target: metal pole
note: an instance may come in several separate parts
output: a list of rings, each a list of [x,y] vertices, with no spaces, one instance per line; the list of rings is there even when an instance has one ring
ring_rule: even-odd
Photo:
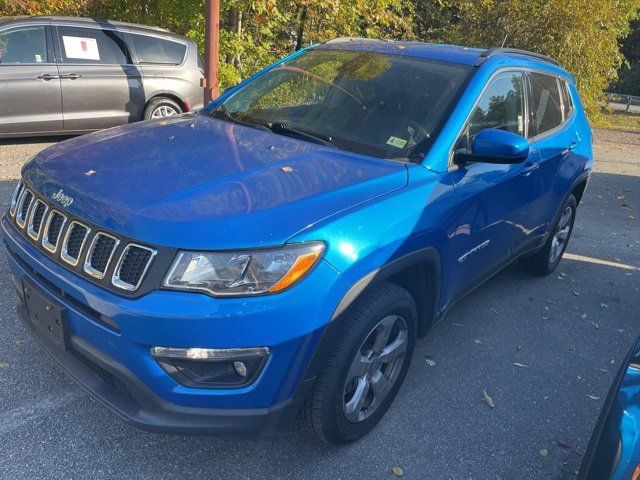
[[[206,0],[205,5],[205,77],[203,81],[205,104],[218,97],[219,93],[218,86],[218,70],[219,48],[219,33],[220,11],[220,0]]]

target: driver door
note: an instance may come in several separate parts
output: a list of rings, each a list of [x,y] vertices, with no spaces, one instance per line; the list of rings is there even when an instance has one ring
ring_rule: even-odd
[[[454,285],[460,286],[460,294],[489,276],[511,259],[513,250],[526,236],[528,227],[523,220],[523,213],[531,200],[523,189],[532,168],[538,161],[537,151],[531,150],[528,159],[518,164],[498,164],[471,162],[450,165],[450,176],[457,195],[456,229],[450,234],[453,256],[451,270],[456,278]],[[500,72],[490,79],[474,108],[455,147],[455,151],[470,149],[472,138],[481,130],[491,128],[506,130],[526,137],[526,101],[524,72],[520,70]]]

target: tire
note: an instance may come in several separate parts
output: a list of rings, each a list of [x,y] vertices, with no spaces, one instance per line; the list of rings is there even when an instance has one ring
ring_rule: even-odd
[[[144,120],[156,119],[180,114],[184,111],[177,102],[167,97],[155,97],[149,101],[145,108],[143,116]]]
[[[348,443],[364,436],[379,422],[393,401],[406,375],[415,346],[417,327],[417,315],[414,300],[408,292],[395,284],[384,282],[364,293],[357,301],[342,321],[336,343],[332,346],[302,409],[303,422],[312,435],[321,442],[337,445]]]
[[[521,263],[524,268],[534,274],[543,276],[551,274],[556,268],[560,262],[569,242],[573,228],[576,216],[577,204],[576,198],[571,194],[562,208],[560,215],[552,232],[541,250],[532,256],[521,259]],[[565,216],[570,214],[569,219]]]

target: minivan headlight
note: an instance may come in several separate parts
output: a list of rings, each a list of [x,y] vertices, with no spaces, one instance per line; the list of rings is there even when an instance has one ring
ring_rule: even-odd
[[[324,244],[320,242],[308,242],[304,243],[289,244],[282,247],[230,252],[195,252],[183,251],[178,254],[164,281],[164,287],[173,289],[202,291],[215,296],[234,296],[251,295],[280,292],[297,282],[313,267],[324,251]]]

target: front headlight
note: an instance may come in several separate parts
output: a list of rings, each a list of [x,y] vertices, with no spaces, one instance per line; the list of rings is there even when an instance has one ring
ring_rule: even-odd
[[[169,271],[164,281],[164,286],[171,289],[204,291],[215,296],[239,296],[279,292],[291,286],[305,275],[322,255],[325,245],[321,242],[306,242],[308,243],[289,244],[279,248],[261,249],[232,252],[180,252]]]

